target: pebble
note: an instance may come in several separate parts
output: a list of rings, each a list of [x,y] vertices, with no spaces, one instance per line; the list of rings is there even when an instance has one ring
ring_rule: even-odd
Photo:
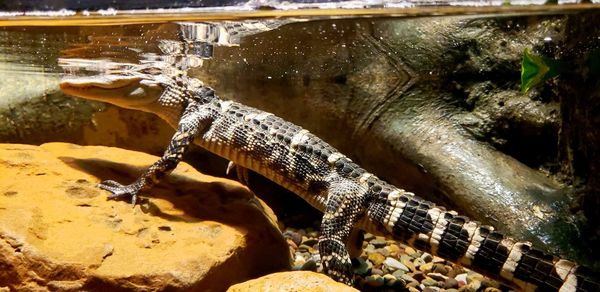
[[[292,231],[288,231],[284,232],[284,237],[285,237],[290,240],[297,246],[302,242],[302,236],[300,233]]]
[[[402,274],[400,278],[408,283],[413,282],[417,282],[417,283],[419,282],[410,275],[408,274]]]
[[[364,251],[368,253],[370,252],[374,252],[375,248],[375,246],[371,244],[368,244],[364,249]]]
[[[481,287],[481,282],[475,281],[470,283],[469,283],[463,287],[461,287],[462,291],[469,292],[474,292],[478,291]]]
[[[438,281],[445,281],[448,277],[445,276],[439,273],[431,273],[427,274],[427,276]]]
[[[301,244],[306,245],[311,247],[318,243],[318,239],[314,238],[306,238],[306,240],[303,236],[303,240]]]
[[[467,283],[467,274],[465,273],[461,273],[463,274],[459,274],[455,276],[455,279],[458,281],[462,281],[463,283]]]
[[[382,248],[386,246],[387,245],[387,241],[385,239],[381,239],[377,238],[375,239],[370,241],[370,244],[377,248]]]
[[[375,237],[373,234],[369,233],[365,233],[364,236],[364,241],[368,241],[367,242],[372,240],[376,238]]]
[[[407,247],[405,248],[405,252],[408,256],[412,256],[416,254],[416,250],[411,247]]]
[[[440,263],[436,263],[434,264],[433,265],[432,272],[434,273],[438,273],[444,275],[445,275],[449,272],[448,271],[444,265]]]
[[[442,287],[445,289],[458,288],[458,281],[456,279],[452,278],[448,278],[444,280],[444,285]]]
[[[395,244],[391,244],[391,245],[385,247],[385,249],[389,250],[391,256],[397,257],[400,254],[401,250],[399,246]]]
[[[433,259],[432,255],[428,253],[423,253],[420,258],[426,263],[428,263],[432,261]]]
[[[472,291],[489,292],[500,292],[498,283],[462,267],[448,262],[443,259],[426,252],[422,252],[397,242],[365,232],[362,246],[363,250],[361,256],[353,261],[353,271],[357,276],[356,289],[370,291],[393,291],[399,290],[418,292],[436,292],[440,291],[457,292],[468,292]],[[294,259],[293,270],[322,271],[318,249],[318,232],[312,229],[295,229],[289,228],[284,231],[284,235]]]
[[[424,263],[426,264],[419,265],[419,270],[425,273],[432,271],[433,265],[433,263]],[[416,263],[416,260],[415,261]],[[415,265],[416,267],[416,264]]]
[[[413,272],[417,271],[417,270],[414,264],[409,260],[405,259],[406,260],[401,260],[401,263],[405,265],[409,270]]]
[[[286,243],[287,242],[289,247],[290,247],[294,250],[295,250],[299,247],[298,246],[292,239],[286,239]]]
[[[406,285],[407,288],[414,287],[412,288],[416,287],[420,287],[420,286],[419,282],[415,281],[411,282],[410,282],[407,284]]]
[[[379,275],[370,275],[365,278],[366,282],[366,284],[372,287],[379,287],[383,286],[385,282],[384,278]]]
[[[419,271],[412,273],[413,278],[418,281],[423,281],[421,280],[425,279],[425,274]]]
[[[309,260],[302,265],[301,270],[308,271],[316,271],[317,269],[317,263],[315,261],[311,260]]]
[[[472,273],[467,275],[466,283],[469,284],[473,282],[480,282],[485,279],[484,278],[483,276],[479,274]]]
[[[396,281],[397,280],[395,276],[388,274],[384,275],[383,274],[384,281],[385,279],[386,284],[392,281]]]
[[[408,272],[409,270],[409,268],[408,267],[397,260],[393,258],[389,257],[387,257],[383,262],[383,264],[393,269],[394,270],[402,270]]]
[[[378,253],[372,253],[368,254],[368,259],[376,266],[380,266],[383,262],[385,259],[386,258],[382,255]]]
[[[383,248],[378,248],[373,251],[377,253],[378,253],[386,257],[390,256],[390,252],[387,249]]]
[[[438,281],[429,277],[427,277],[421,281],[421,285],[422,284],[426,286],[438,286]]]
[[[354,269],[353,270],[355,274],[360,275],[366,275],[369,271],[369,267],[367,263],[363,258],[359,257],[358,259],[357,257],[358,264],[356,265],[354,265]]]
[[[294,261],[294,267],[302,267],[306,262],[306,258],[301,255],[296,255]]]
[[[446,261],[442,258],[435,256],[434,256],[432,261],[435,263],[445,263]]]

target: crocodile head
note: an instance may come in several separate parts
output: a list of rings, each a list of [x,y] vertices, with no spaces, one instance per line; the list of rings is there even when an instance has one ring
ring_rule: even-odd
[[[152,104],[156,103],[160,98],[164,89],[160,83],[138,76],[114,75],[99,75],[88,77],[65,77],[60,83],[60,88],[64,93],[87,99],[107,102],[121,107],[139,110],[151,111]]]

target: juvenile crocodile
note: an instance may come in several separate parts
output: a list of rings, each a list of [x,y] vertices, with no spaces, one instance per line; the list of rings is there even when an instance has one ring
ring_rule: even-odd
[[[131,198],[133,205],[141,193],[149,189],[176,167],[187,147],[193,142],[241,166],[255,171],[294,192],[323,212],[319,249],[324,271],[334,279],[348,284],[352,283],[351,261],[345,245],[353,228],[358,228],[404,241],[411,245],[527,290],[600,291],[600,282],[593,272],[570,261],[538,251],[527,242],[519,242],[494,231],[493,227],[485,226],[422,199],[415,195],[387,183],[366,171],[325,142],[302,128],[266,112],[234,102],[220,99],[210,87],[161,61],[127,66],[121,70],[114,70],[109,74],[90,77],[66,77],[59,85],[65,93],[93,100],[105,101],[122,107],[154,113],[177,129],[164,155],[131,184],[125,185],[109,180],[102,182],[99,187],[111,192],[110,198]]]

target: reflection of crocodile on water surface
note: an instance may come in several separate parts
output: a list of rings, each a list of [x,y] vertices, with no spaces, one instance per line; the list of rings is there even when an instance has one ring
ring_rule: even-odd
[[[200,80],[188,77],[186,72],[191,63],[184,57],[188,52],[213,51],[205,38],[186,47],[176,42],[163,42],[161,49],[171,56],[151,56],[152,61],[139,64],[104,63],[106,73],[91,77],[73,78],[68,77],[62,81],[61,87],[65,92],[82,97],[109,102],[123,107],[141,110],[157,114],[178,129],[163,157],[132,185],[124,186],[112,181],[103,182],[102,187],[117,196],[133,196],[134,201],[139,191],[151,187],[157,179],[175,167],[188,145],[194,142],[240,166],[253,170],[294,192],[325,213],[323,220],[319,245],[324,267],[330,276],[345,283],[350,281],[350,261],[344,245],[354,225],[372,232],[390,235],[450,260],[456,261],[483,273],[503,279],[523,288],[560,289],[570,290],[581,289],[592,291],[598,288],[597,279],[570,262],[554,257],[532,248],[530,243],[515,241],[453,212],[448,212],[401,189],[396,188],[376,178],[312,134],[271,114],[234,102],[222,100]],[[181,24],[195,36],[212,33],[215,41],[227,31],[216,32],[211,26]],[[387,98],[369,113],[362,129],[371,128],[382,111],[390,106],[391,96]],[[395,81],[391,92],[401,95],[412,86],[417,87],[413,80]],[[63,67],[77,66],[77,60],[64,60]],[[412,71],[404,66],[407,77],[414,78]],[[373,46],[382,46],[374,40]],[[423,126],[430,126],[423,119]],[[347,75],[346,80],[354,78]]]

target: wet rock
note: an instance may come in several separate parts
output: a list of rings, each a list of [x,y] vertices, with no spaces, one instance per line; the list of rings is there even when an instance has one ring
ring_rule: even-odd
[[[379,275],[370,275],[365,278],[366,282],[367,285],[373,287],[380,287],[384,285],[385,283],[385,282],[384,278]]]
[[[408,272],[409,270],[410,269],[394,258],[388,257],[383,262],[383,264],[395,270],[402,270]]]
[[[312,259],[310,259],[304,263],[300,269],[304,271],[317,271],[317,268],[318,266],[316,261]]]
[[[297,246],[299,246],[302,242],[302,236],[300,233],[291,231],[286,231],[283,236],[289,239]]]
[[[376,248],[381,248],[386,246],[387,245],[387,241],[385,239],[381,238],[377,238],[375,239],[370,241],[370,245],[371,244]]]
[[[442,288],[447,289],[454,288],[458,288],[458,281],[456,279],[452,278],[447,278],[446,280],[445,278],[444,285],[443,284]]]
[[[368,259],[376,266],[378,266],[382,264],[385,259],[386,258],[382,255],[378,253],[373,252],[373,253],[368,254]]]
[[[283,272],[271,274],[263,277],[231,286],[227,291],[232,292],[259,291],[298,291],[321,292],[335,291],[336,292],[346,292],[359,291],[355,289],[343,284],[336,282],[330,278],[322,274],[312,272],[300,271],[294,272]]]
[[[289,248],[277,227],[276,222],[269,208],[254,197],[247,189],[236,182],[204,175],[183,163],[133,208],[128,201],[106,200],[107,193],[94,186],[99,180],[109,178],[124,182],[131,182],[142,169],[156,161],[157,157],[141,153],[106,147],[85,147],[61,143],[51,143],[40,146],[0,144],[0,189],[16,192],[14,196],[0,196],[0,239],[0,267],[0,284],[15,290],[117,290],[123,287],[135,287],[142,290],[184,289],[199,290],[223,290],[234,283],[282,269],[289,269]]]

